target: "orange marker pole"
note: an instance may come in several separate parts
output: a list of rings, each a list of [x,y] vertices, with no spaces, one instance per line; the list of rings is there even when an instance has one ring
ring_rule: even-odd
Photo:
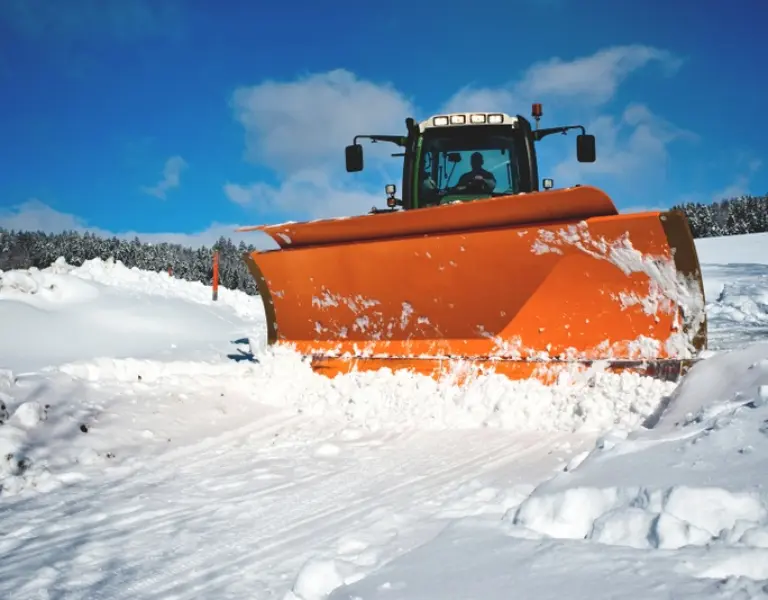
[[[218,297],[219,271],[219,252],[215,250],[213,258],[213,280],[212,285],[213,291],[212,293],[213,301],[217,301]]]

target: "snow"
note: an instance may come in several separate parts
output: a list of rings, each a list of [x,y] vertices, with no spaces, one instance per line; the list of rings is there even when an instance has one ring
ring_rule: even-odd
[[[81,268],[74,268],[61,260],[41,271],[36,269],[0,273],[0,336],[0,366],[15,371],[34,371],[47,366],[95,356],[107,356],[116,358],[197,359],[210,356],[212,351],[226,349],[237,334],[248,335],[242,329],[243,323],[252,323],[251,332],[260,329],[255,320],[263,319],[263,309],[245,295],[221,288],[218,303],[211,302],[211,289],[203,285],[171,278],[167,273],[148,273],[126,268],[120,263],[96,260],[86,262]]]
[[[565,469],[534,488],[517,506],[497,510],[493,518],[466,519],[445,528],[442,533],[415,551],[392,562],[364,580],[337,590],[330,598],[387,598],[392,590],[407,598],[447,597],[440,590],[450,590],[453,597],[507,598],[512,588],[518,597],[557,598],[647,598],[686,597],[755,598],[768,596],[768,402],[764,389],[768,379],[768,344],[760,344],[718,356],[696,366],[670,399],[669,409],[650,427],[627,435],[602,437],[574,469]]]
[[[388,372],[353,374],[332,380],[316,375],[293,352],[267,350],[261,300],[221,288],[215,303],[209,287],[96,259],[76,268],[59,261],[49,269],[0,272],[0,598],[247,598],[295,600],[425,598],[764,598],[768,596],[768,259],[759,235],[696,241],[704,269],[711,352],[678,386],[635,376],[605,374],[550,387],[488,376],[460,388],[426,378]]]
[[[768,265],[768,232],[749,234],[721,237],[700,238],[695,241],[700,263],[705,265],[724,264],[753,264]]]
[[[768,339],[768,233],[699,239],[696,244],[700,262],[703,266],[709,328],[715,331],[720,348],[736,348],[745,342]]]

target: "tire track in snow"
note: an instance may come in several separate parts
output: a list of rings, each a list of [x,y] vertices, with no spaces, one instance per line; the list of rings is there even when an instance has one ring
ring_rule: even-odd
[[[242,416],[251,420],[245,424],[195,441],[191,443],[166,449],[158,445],[158,454],[151,457],[151,462],[143,462],[136,466],[129,464],[115,467],[121,474],[106,472],[110,489],[119,489],[122,484],[120,480],[129,479],[128,484],[132,485],[138,476],[145,483],[154,483],[153,477],[165,465],[177,467],[179,463],[192,466],[217,459],[215,453],[223,453],[243,443],[243,438],[248,437],[246,443],[250,445],[276,438],[283,431],[295,431],[307,419],[290,410],[257,403],[238,390],[231,391],[226,404],[249,406],[262,411],[251,414],[247,412]],[[161,388],[160,392],[147,385],[142,385],[139,390],[132,389],[130,396],[126,394],[124,382],[91,381],[60,372],[55,372],[21,377],[19,403],[34,400],[51,405],[51,412],[69,408],[71,398],[79,398],[79,409],[70,414],[64,413],[74,423],[87,423],[98,426],[98,417],[108,411],[119,414],[124,407],[118,403],[134,400],[136,395],[149,397],[153,406],[160,406],[171,414],[175,410],[168,398],[168,393],[175,393],[184,388],[181,384]],[[222,387],[214,386],[210,391],[211,398],[218,397]],[[147,476],[141,472],[146,469],[151,470]],[[128,407],[125,413],[129,413],[136,408]],[[150,458],[139,455],[138,460]],[[198,392],[204,399],[207,394]]]
[[[493,444],[489,450],[474,451],[466,459],[466,449],[460,449],[439,456],[444,467],[425,469],[431,462],[429,458],[412,461],[407,472],[417,473],[382,491],[377,490],[386,479],[392,477],[390,465],[386,464],[373,475],[363,474],[364,493],[360,493],[360,482],[354,469],[348,469],[334,477],[324,479],[320,489],[300,490],[290,498],[281,497],[248,517],[255,521],[262,516],[269,516],[267,528],[253,532],[259,541],[257,545],[238,537],[224,544],[199,545],[197,551],[172,564],[170,569],[159,570],[128,587],[120,585],[119,592],[129,597],[138,593],[144,597],[148,588],[155,590],[163,597],[182,593],[179,587],[194,588],[194,593],[223,593],[232,568],[241,568],[251,573],[274,571],[274,565],[293,565],[283,569],[295,572],[297,560],[306,559],[306,554],[324,547],[352,529],[370,525],[370,518],[376,509],[387,508],[388,512],[434,513],[440,510],[439,506],[430,508],[426,506],[427,500],[446,495],[446,488],[455,491],[470,480],[499,466],[540,452],[553,442],[552,436],[531,445],[526,439],[510,442],[508,435],[501,443]],[[207,566],[225,559],[229,574],[217,576]],[[309,503],[301,501],[308,491],[313,495]],[[117,589],[109,591],[105,597],[116,597]],[[253,551],[242,553],[243,546],[254,547]],[[130,570],[135,566],[127,563],[121,571]],[[161,589],[163,580],[172,582]],[[281,510],[284,506],[294,507],[286,512]],[[337,479],[347,479],[341,487]],[[324,493],[324,488],[330,488],[331,493]],[[460,451],[464,459],[455,457]]]
[[[16,559],[21,562],[40,553],[38,545],[29,543],[34,536],[40,541],[65,544],[82,535],[80,528],[84,525],[94,531],[95,541],[99,541],[99,530],[92,529],[100,522],[108,523],[107,529],[141,525],[144,534],[162,526],[162,521],[154,521],[143,513],[145,506],[125,506],[115,509],[103,508],[123,504],[126,496],[137,497],[136,490],[140,493],[174,479],[186,472],[202,471],[217,464],[231,452],[254,452],[267,457],[279,449],[270,445],[280,433],[298,431],[308,419],[291,411],[265,407],[270,412],[244,416],[253,417],[251,422],[195,442],[167,450],[156,457],[143,457],[151,460],[137,466],[129,465],[118,466],[119,474],[106,471],[103,478],[86,480],[78,484],[60,487],[54,496],[49,493],[12,500],[0,506],[0,514],[27,513],[26,525],[5,538],[2,551],[14,552]],[[97,389],[89,382],[57,373],[40,381],[27,380],[25,398],[44,396],[47,389],[56,388],[58,398],[79,397],[87,411],[104,411],[104,389]],[[283,490],[307,484],[323,473],[312,473],[307,476],[265,485],[248,493],[250,499],[273,495]],[[165,518],[175,518],[189,511],[190,505],[183,503],[172,510],[152,511],[148,513]],[[107,390],[108,398],[122,395],[119,390]],[[77,518],[79,514],[91,514],[85,523]],[[236,397],[235,402],[257,403]],[[95,392],[98,402],[90,399],[89,395]],[[52,520],[50,514],[56,514],[56,519]]]

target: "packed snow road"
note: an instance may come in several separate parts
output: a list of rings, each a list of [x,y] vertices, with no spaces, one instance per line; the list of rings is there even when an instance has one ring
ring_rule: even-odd
[[[764,484],[768,483],[768,343],[768,265],[753,248],[755,235],[699,243],[706,278],[711,347],[717,350],[750,347],[705,360],[677,390],[660,421],[656,412],[676,386],[631,376],[603,376],[594,387],[546,389],[535,383],[486,378],[461,391],[421,378],[370,373],[331,381],[314,375],[293,355],[277,352],[250,363],[246,339],[263,346],[262,315],[258,300],[224,290],[214,305],[208,288],[95,260],[76,270],[61,263],[41,272],[10,272],[0,277],[0,430],[0,598],[256,598],[260,599],[508,597],[512,588],[525,597],[614,598],[665,598],[674,593],[727,598],[768,596],[768,506]],[[656,426],[633,433],[644,421]]]

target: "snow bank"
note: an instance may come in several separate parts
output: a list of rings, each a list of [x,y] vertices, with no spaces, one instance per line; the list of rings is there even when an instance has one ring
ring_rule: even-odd
[[[259,298],[222,289],[217,303],[212,301],[209,288],[201,284],[174,279],[163,273],[152,273],[127,268],[121,263],[97,260],[88,261],[80,267],[73,267],[60,260],[48,268],[0,272],[0,366],[18,371],[32,371],[65,362],[102,356],[121,357],[196,359],[220,358],[235,350],[231,341],[251,336],[263,340],[263,309]]]
[[[741,347],[744,343],[768,338],[768,264],[749,264],[711,265],[702,266],[705,290],[710,350],[732,349]],[[768,250],[764,254],[768,256]]]
[[[709,346],[711,350],[726,350],[738,348],[744,343],[768,338],[768,233],[700,239],[696,243],[703,274],[709,335]]]
[[[510,538],[491,520],[467,519],[449,525],[431,541],[393,560],[365,578],[339,587],[327,596],[328,600],[388,600],[392,599],[427,600],[438,598],[476,598],[486,600],[506,600],[510,598],[545,600],[613,600],[620,599],[667,600],[671,598],[704,598],[722,600],[756,600],[768,597],[768,585],[760,577],[766,555],[732,556],[715,548],[705,551],[648,551],[618,547],[606,551],[606,547],[581,541],[567,543]]]
[[[40,389],[35,389],[32,393],[22,385],[10,371],[5,370],[0,373],[0,497],[13,496],[27,489],[39,491],[50,491],[66,480],[72,481],[65,474],[60,478],[51,475],[45,464],[39,463],[33,456],[37,447],[50,448],[56,445],[53,438],[63,433],[58,423],[46,428],[51,404],[38,401]],[[70,410],[78,411],[77,407],[70,407]]]
[[[509,517],[510,523],[551,537],[581,539],[640,548],[678,548],[683,546],[719,543],[768,548],[768,348],[768,344],[759,344],[745,349],[717,356],[697,365],[671,397],[669,406],[653,429],[636,433],[623,440],[603,440],[594,451],[573,469],[543,484]]]
[[[234,386],[258,403],[286,408],[321,421],[351,424],[369,430],[415,428],[420,429],[461,429],[485,427],[522,431],[592,432],[615,428],[631,429],[651,415],[676,384],[630,374],[597,373],[593,378],[547,387],[537,381],[512,381],[497,375],[479,377],[461,388],[423,376],[385,370],[375,372],[353,373],[330,379],[312,372],[308,364],[297,354],[284,349],[274,349],[256,355],[256,363],[172,362],[103,359],[63,365],[61,370],[71,376],[92,382],[107,381],[133,382],[138,378],[161,385]]]
[[[600,438],[593,450],[573,458],[560,473],[537,486],[499,518],[467,518],[451,525],[429,543],[399,557],[357,582],[346,582],[328,596],[333,599],[408,597],[458,597],[507,598],[512,588],[519,597],[589,599],[618,597],[667,598],[671,595],[725,598],[760,598],[768,596],[768,342],[717,355],[697,365],[670,398],[668,407],[648,423],[653,426],[629,433],[613,432]]]
[[[83,301],[89,299],[88,289],[95,289],[83,282],[92,282],[119,289],[133,296],[140,294],[165,297],[182,298],[188,301],[206,305],[212,304],[211,286],[175,278],[164,272],[155,272],[126,267],[121,261],[94,259],[86,261],[79,267],[67,264],[64,258],[60,257],[51,266],[41,270],[34,269],[0,272],[0,298],[7,297],[2,292],[9,287],[19,287],[19,281],[24,293],[34,294],[36,290],[44,291],[53,284],[59,295],[69,296],[73,300]],[[230,307],[238,316],[251,319],[263,318],[263,308],[260,298],[249,296],[241,291],[220,288],[216,305]],[[55,299],[49,292],[45,299]]]
[[[768,325],[768,267],[764,272],[749,280],[727,281],[722,283],[720,291],[710,304],[708,308],[709,317],[714,320],[740,324]]]
[[[768,526],[766,504],[758,493],[735,493],[716,487],[675,486],[667,489],[651,489],[642,487],[572,488],[558,494],[530,497],[515,513],[512,523],[551,537],[571,539],[586,539],[605,544],[620,545],[643,549],[651,548],[676,549],[693,545],[707,545],[716,541],[757,547],[768,548]],[[764,575],[768,579],[768,567]]]
[[[99,296],[99,288],[84,281],[76,280],[59,271],[58,265],[54,265],[48,270],[42,272],[35,269],[0,272],[0,299],[24,302],[37,307],[69,304],[79,302],[87,302]]]
[[[68,369],[18,376],[6,370],[0,371],[0,499],[25,494],[48,493],[73,483],[115,475],[122,478],[134,471],[167,460],[187,444],[195,445],[198,452],[219,447],[230,433],[241,427],[253,427],[268,431],[271,423],[263,417],[282,411],[256,404],[220,377],[221,371],[191,363],[186,375],[161,379],[152,377],[152,368],[142,369],[138,365],[150,366],[163,364],[139,360],[127,362],[137,367],[132,378],[98,376],[96,364],[77,370],[83,378],[68,375]],[[115,374],[127,375],[131,367],[120,368],[120,361],[114,361]],[[148,376],[145,382],[139,374],[143,372]],[[110,362],[105,359],[97,363],[106,365]]]

